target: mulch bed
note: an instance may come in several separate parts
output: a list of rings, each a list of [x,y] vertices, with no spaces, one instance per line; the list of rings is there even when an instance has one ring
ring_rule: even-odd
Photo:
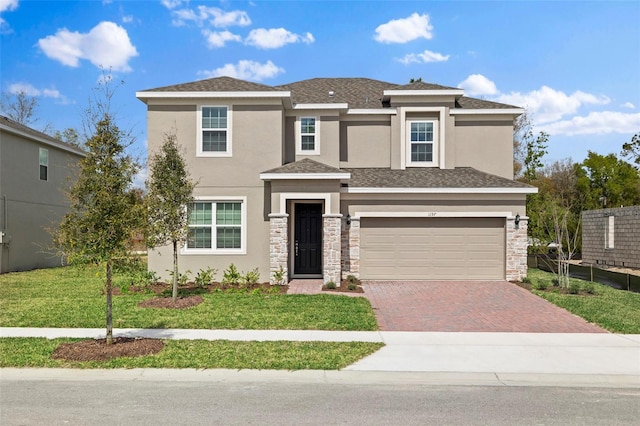
[[[53,351],[52,358],[71,361],[106,361],[114,358],[123,357],[137,357],[155,354],[161,351],[164,346],[163,340],[144,338],[138,338],[116,337],[111,345],[106,345],[106,339],[85,340],[73,343],[62,343]]]
[[[580,296],[595,296],[597,294],[589,293],[581,289],[578,293],[571,293],[567,288],[563,288],[556,286],[551,285],[544,290],[536,289],[535,290],[544,292],[553,293],[566,294],[570,294]],[[513,282],[518,286],[530,291],[534,289],[532,283],[524,282]]]
[[[326,284],[322,286],[322,291],[332,292],[351,293],[364,293],[364,289],[358,283],[354,289],[349,289],[349,283],[347,280],[343,280],[340,285],[335,288],[336,289],[331,289],[327,288]]]

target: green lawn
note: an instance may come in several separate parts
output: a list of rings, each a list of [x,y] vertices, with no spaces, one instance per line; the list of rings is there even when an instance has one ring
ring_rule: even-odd
[[[640,334],[640,294],[616,289],[597,283],[593,283],[571,278],[570,283],[576,283],[582,287],[593,286],[595,295],[584,295],[562,294],[557,289],[550,286],[547,291],[534,290],[532,292],[556,305],[573,313],[612,332],[628,334]],[[541,281],[550,282],[555,276],[554,274],[536,269],[528,269],[528,277],[533,285]]]
[[[190,368],[267,369],[290,370],[310,369],[331,370],[341,369],[374,352],[384,345],[380,343],[354,342],[290,342],[286,341],[266,342],[256,342],[185,340],[166,340],[164,348],[158,354],[140,357],[123,357],[101,362],[75,362],[52,359],[51,355],[58,345],[62,343],[78,341],[80,339],[10,338],[1,338],[0,343],[0,368],[13,367],[84,368]]]
[[[137,306],[140,301],[154,296],[150,294],[126,294],[113,297],[113,319],[115,328],[185,328],[208,329],[264,329],[377,330],[377,324],[369,301],[364,298],[333,295],[304,295],[229,293],[218,292],[203,295],[205,301],[196,307],[178,310],[141,308]],[[64,267],[0,275],[0,327],[21,327],[98,328],[105,327],[105,297],[102,293],[102,269],[97,268]],[[116,287],[128,282],[126,275],[118,275],[115,280]]]

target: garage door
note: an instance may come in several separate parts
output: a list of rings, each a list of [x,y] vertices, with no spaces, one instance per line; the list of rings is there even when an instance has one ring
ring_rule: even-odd
[[[500,218],[362,218],[361,223],[360,271],[362,279],[381,280],[456,280],[461,279],[472,280],[505,279],[505,220]]]

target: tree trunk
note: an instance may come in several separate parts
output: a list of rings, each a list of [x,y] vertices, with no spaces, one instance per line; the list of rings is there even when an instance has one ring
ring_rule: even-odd
[[[173,285],[172,298],[175,303],[177,298],[178,288],[178,259],[177,244],[177,240],[173,240]]]
[[[106,344],[109,345],[113,344],[113,336],[112,313],[112,263],[110,259],[106,264]]]

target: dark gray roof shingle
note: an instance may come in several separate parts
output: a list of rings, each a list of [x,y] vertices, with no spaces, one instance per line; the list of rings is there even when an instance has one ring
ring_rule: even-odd
[[[403,170],[384,168],[346,168],[342,170],[351,174],[351,178],[349,182],[349,187],[394,188],[531,188],[531,186],[513,180],[482,172],[470,167],[459,167],[452,169],[428,168],[410,168]]]
[[[61,146],[73,151],[77,152],[78,154],[85,155],[85,152],[80,148],[50,136],[46,134],[19,123],[5,116],[0,115],[0,123],[14,130],[51,143],[52,144]]]
[[[278,86],[282,90],[291,90],[294,104],[325,103],[347,103],[349,108],[362,109],[375,109],[383,107],[381,99],[384,91],[395,86],[394,84],[382,81],[365,78],[315,78]],[[333,97],[329,94],[333,91]]]
[[[435,84],[419,81],[403,85],[398,85],[394,87],[389,88],[386,90],[408,90],[406,91],[413,90],[461,90],[458,88],[452,87]]]
[[[251,82],[224,76],[204,80],[168,86],[145,90],[142,92],[187,92],[191,91],[196,92],[209,92],[244,91],[281,91],[281,89],[277,89],[271,86]]]
[[[504,109],[521,108],[512,105],[479,99],[462,96],[456,100],[456,108],[467,109]]]
[[[305,158],[279,167],[268,170],[262,173],[273,173],[275,174],[292,173],[311,174],[316,173],[346,173],[345,171],[307,158]]]

